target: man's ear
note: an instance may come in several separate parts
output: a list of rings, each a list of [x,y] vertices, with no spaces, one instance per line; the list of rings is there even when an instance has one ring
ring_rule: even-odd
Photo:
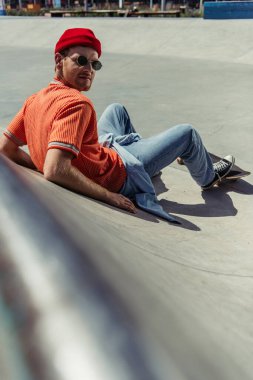
[[[60,69],[62,68],[62,64],[63,56],[58,52],[56,53],[55,54],[55,63],[56,69]]]

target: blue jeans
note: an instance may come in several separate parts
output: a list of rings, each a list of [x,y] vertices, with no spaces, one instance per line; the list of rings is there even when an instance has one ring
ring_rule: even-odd
[[[214,178],[213,164],[211,158],[203,144],[201,138],[196,130],[191,125],[185,124],[181,124],[168,129],[163,132],[148,138],[141,138],[140,140],[124,146],[124,148],[142,162],[147,172],[151,178],[162,169],[172,163],[178,157],[183,158],[185,164],[194,180],[201,186],[209,184]],[[98,123],[98,132],[100,136],[107,133],[112,133],[116,136],[125,135],[134,132],[136,132],[132,124],[129,116],[126,110],[122,105],[116,103],[108,106],[102,115]]]

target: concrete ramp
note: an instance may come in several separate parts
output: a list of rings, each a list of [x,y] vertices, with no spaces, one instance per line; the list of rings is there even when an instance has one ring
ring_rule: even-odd
[[[253,376],[252,356],[253,352],[253,240],[252,236],[253,218],[253,176],[202,193],[185,168],[175,163],[155,178],[154,183],[162,205],[183,223],[178,228],[140,210],[133,215],[68,191],[44,180],[42,176],[14,165],[22,180],[40,200],[80,249],[88,250],[90,258],[127,310],[128,323],[137,339],[145,345],[148,355],[160,369],[153,378],[180,380],[250,380]],[[242,20],[220,21],[206,21],[199,19],[168,19],[164,20],[128,19],[83,19],[0,18],[1,49],[2,53],[0,65],[2,91],[0,95],[1,127],[5,128],[26,97],[48,83],[53,75],[53,49],[55,41],[66,28],[78,26],[91,27],[104,43],[103,71],[97,74],[94,86],[89,94],[99,114],[110,102],[120,102],[126,106],[137,130],[144,136],[149,136],[175,124],[187,122],[192,124],[202,135],[208,150],[221,156],[229,154],[235,155],[237,164],[247,170],[252,171],[253,154],[252,150],[253,136],[252,132],[253,110],[252,106],[253,28],[251,21]],[[7,234],[2,241],[8,246]],[[125,379],[123,372],[117,379]]]

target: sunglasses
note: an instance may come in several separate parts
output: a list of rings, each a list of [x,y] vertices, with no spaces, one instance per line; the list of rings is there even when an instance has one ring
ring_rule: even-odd
[[[70,58],[80,66],[88,66],[86,65],[91,64],[93,70],[97,71],[101,69],[102,67],[102,63],[98,60],[94,61],[90,61],[84,56],[81,55],[76,58],[72,59],[74,58],[68,57]]]

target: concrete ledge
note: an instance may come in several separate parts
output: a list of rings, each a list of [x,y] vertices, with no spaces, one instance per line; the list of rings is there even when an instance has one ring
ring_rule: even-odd
[[[1,203],[0,222],[1,226],[0,245],[0,317],[4,313],[12,323],[12,335],[15,339],[15,353],[5,351],[4,358],[9,357],[5,364],[5,373],[0,368],[0,377],[9,380],[49,379],[62,380],[77,378],[82,379],[87,378],[87,374],[92,373],[92,379],[119,380],[124,372],[125,380],[165,380],[160,370],[161,363],[155,359],[156,348],[153,341],[144,344],[145,337],[140,339],[140,332],[134,310],[115,292],[116,288],[105,269],[109,265],[100,266],[94,263],[94,242],[86,229],[85,243],[81,248],[60,222],[61,217],[37,192],[29,179],[32,174],[0,155],[0,173]],[[21,359],[24,376],[16,377],[11,370]],[[120,270],[111,262],[110,266],[116,273]],[[102,252],[103,246],[98,244],[96,253]],[[3,347],[0,351],[0,363],[3,361]],[[126,276],[121,270],[121,281]],[[72,360],[64,361],[65,355]],[[7,337],[1,345],[6,346]],[[35,177],[36,183],[40,176]]]

